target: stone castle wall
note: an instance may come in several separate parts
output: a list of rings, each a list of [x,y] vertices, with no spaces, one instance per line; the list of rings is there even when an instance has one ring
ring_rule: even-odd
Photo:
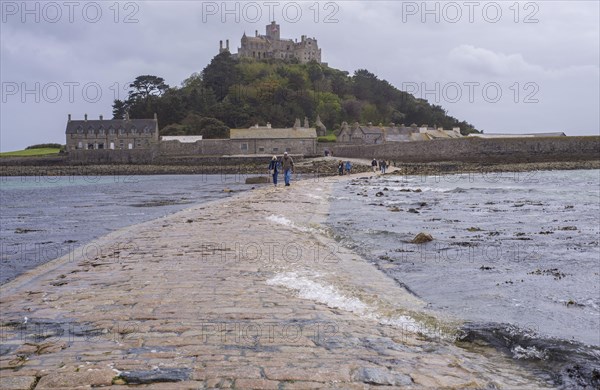
[[[407,142],[392,142],[376,145],[358,145],[334,143],[319,143],[318,151],[321,156],[326,149],[333,150],[334,156],[371,159],[375,158],[403,162],[436,162],[445,161],[495,163],[510,162],[574,161],[600,159],[600,136],[580,136],[578,137],[552,137],[484,139],[472,137],[455,139]]]
[[[68,159],[71,163],[92,164],[131,164],[170,163],[174,161],[187,161],[194,157],[213,157],[246,155],[248,159],[257,154],[265,155],[274,154],[280,155],[291,146],[291,153],[306,156],[323,156],[325,150],[333,151],[335,157],[345,157],[370,159],[374,158],[403,162],[434,162],[445,161],[494,163],[510,162],[574,161],[600,159],[600,137],[596,136],[582,137],[513,138],[495,139],[466,138],[441,140],[406,142],[392,142],[375,145],[360,145],[337,143],[316,143],[308,140],[303,144],[297,141],[270,140],[268,144],[271,148],[261,153],[253,140],[204,140],[193,143],[180,143],[176,141],[161,142],[151,149],[115,150],[78,150],[69,152]],[[247,143],[249,148],[245,151],[241,150],[241,143]],[[278,147],[279,151],[274,153],[271,147]]]

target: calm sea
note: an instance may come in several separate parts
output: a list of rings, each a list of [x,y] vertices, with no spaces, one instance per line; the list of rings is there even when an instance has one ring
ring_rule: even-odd
[[[114,176],[1,177],[0,178],[0,285],[27,270],[67,254],[76,248],[100,236],[117,229],[167,215],[196,204],[227,197],[251,187],[244,184],[244,178],[237,175],[176,175],[154,176]],[[226,187],[236,192],[223,192]]]

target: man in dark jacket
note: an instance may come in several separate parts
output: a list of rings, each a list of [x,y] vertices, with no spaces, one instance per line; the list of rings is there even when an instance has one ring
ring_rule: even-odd
[[[378,164],[376,159],[374,157],[371,163],[372,168],[373,172],[377,172],[376,171]]]
[[[294,164],[293,159],[289,156],[287,152],[285,152],[281,162],[284,175],[285,186],[290,186],[290,184],[291,176],[294,171]]]

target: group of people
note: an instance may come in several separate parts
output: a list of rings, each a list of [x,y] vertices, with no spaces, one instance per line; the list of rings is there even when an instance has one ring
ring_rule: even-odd
[[[285,186],[290,186],[291,176],[294,172],[294,162],[291,156],[290,157],[286,151],[280,161],[277,156],[273,156],[268,168],[271,175],[272,174],[274,187],[276,187],[278,183],[278,175],[280,170],[283,170]]]
[[[291,177],[294,172],[294,162],[291,156],[290,157],[286,151],[280,161],[277,156],[273,156],[269,164],[269,172],[272,176],[274,186],[278,186],[278,173],[283,170],[285,186],[290,186]],[[350,161],[339,160],[338,165],[338,175],[351,174],[352,166]],[[382,174],[385,174],[389,164],[386,160],[377,161],[374,157],[371,164],[374,173],[379,168]]]
[[[371,163],[371,164],[373,172],[376,172],[378,167],[379,167],[380,170],[382,174],[385,174],[387,169],[389,165],[389,163],[384,160],[378,161],[374,158],[373,159]]]
[[[341,160],[339,160],[338,165],[338,174],[341,175],[347,174],[351,174],[352,165],[350,161],[346,161],[345,163]]]

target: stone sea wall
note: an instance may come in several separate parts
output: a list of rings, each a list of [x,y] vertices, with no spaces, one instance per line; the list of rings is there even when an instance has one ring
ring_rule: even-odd
[[[437,162],[444,161],[467,162],[500,163],[512,163],[562,161],[580,161],[600,159],[600,136],[581,136],[577,137],[547,137],[525,138],[507,138],[495,139],[467,138],[397,143],[389,143],[377,145],[319,144],[318,148],[322,153],[325,149],[333,150],[334,156],[342,157],[370,159],[375,158],[403,162]]]

